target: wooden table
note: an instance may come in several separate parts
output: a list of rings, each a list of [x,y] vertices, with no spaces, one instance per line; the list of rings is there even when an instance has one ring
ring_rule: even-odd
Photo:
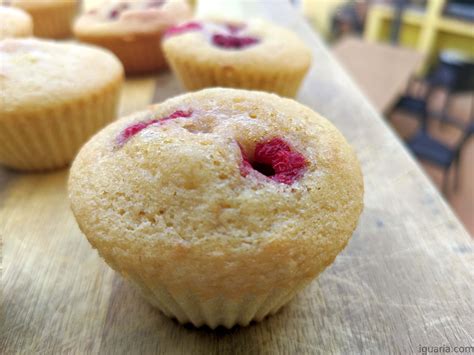
[[[296,31],[313,48],[314,64],[297,99],[320,112],[337,125],[356,149],[365,175],[365,208],[358,228],[348,246],[335,263],[279,313],[260,323],[244,328],[210,330],[181,326],[165,317],[146,303],[103,262],[81,234],[69,209],[66,194],[66,172],[26,175],[2,171],[0,183],[0,233],[4,242],[2,283],[3,299],[0,339],[0,353],[10,353],[174,354],[235,354],[374,353],[416,353],[420,345],[473,345],[473,246],[470,238],[445,202],[395,136],[334,60],[320,40],[285,1],[262,3],[243,1],[241,5],[230,8],[245,16],[262,15]],[[123,113],[145,106],[153,97],[154,77],[129,80],[124,91]],[[181,91],[169,73],[159,77],[158,100]]]
[[[371,43],[355,37],[345,37],[331,48],[334,54],[359,86],[362,92],[365,93],[375,108],[381,113],[387,113],[396,102],[396,101],[405,90],[410,78],[414,75],[422,63],[424,56],[413,50],[380,43]]]

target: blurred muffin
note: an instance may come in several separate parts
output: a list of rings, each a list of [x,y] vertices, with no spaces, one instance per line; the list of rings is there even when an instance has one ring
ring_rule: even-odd
[[[69,190],[72,208],[81,229],[91,243],[110,266],[139,287],[147,299],[168,316],[198,325],[231,327],[236,324],[246,325],[276,312],[331,263],[346,244],[355,228],[362,209],[363,181],[356,156],[344,138],[332,124],[308,108],[292,100],[261,92],[215,88],[177,97],[113,123],[94,136],[81,150],[71,168]]]
[[[213,21],[192,21],[168,29],[163,42],[163,48],[168,61],[173,70],[180,79],[187,90],[194,90],[215,86],[241,88],[267,91],[290,97],[295,96],[302,81],[310,65],[311,59],[311,52],[296,35],[285,29],[260,20],[251,20],[247,22],[235,22]]]
[[[181,21],[188,19],[191,15],[191,9],[185,0],[143,0],[139,1],[107,1],[99,7],[84,14],[76,21],[74,28],[75,35],[79,40],[104,47],[114,52],[124,65],[127,74],[145,73],[165,68],[166,64],[160,46],[161,37],[165,29]]]
[[[0,39],[18,37],[27,37],[32,35],[33,31],[33,24],[31,16],[22,10],[10,7],[0,6]]]
[[[78,5],[77,0],[8,0],[10,1],[3,0],[11,5],[22,9],[29,13],[32,16],[34,25],[34,35],[37,37],[60,39],[70,37],[72,33],[72,23],[76,14]]]
[[[89,46],[32,39],[6,39],[0,42],[0,99],[0,164],[19,170],[46,170],[65,166],[72,160],[80,147],[88,138],[100,128],[115,118],[123,74],[123,70],[119,61],[110,52]]]

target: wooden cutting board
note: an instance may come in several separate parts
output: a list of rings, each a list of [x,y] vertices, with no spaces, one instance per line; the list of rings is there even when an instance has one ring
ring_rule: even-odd
[[[450,345],[466,346],[473,344],[474,325],[473,320],[473,243],[445,202],[396,137],[333,59],[318,37],[285,0],[269,2],[225,2],[229,13],[246,17],[260,15],[295,30],[313,48],[314,64],[297,99],[329,118],[344,134],[357,151],[365,178],[365,208],[358,227],[350,243],[334,264],[278,314],[246,328],[209,330],[183,326],[165,317],[142,300],[139,295],[103,262],[81,234],[70,211],[66,193],[67,170],[45,174],[19,174],[0,169],[0,233],[3,242],[2,259],[2,306],[0,338],[0,353],[49,354],[66,353],[95,354],[219,354],[386,353],[417,353],[421,346]],[[172,75],[167,73],[154,77],[128,79],[123,94],[122,114],[142,108],[153,100],[160,101],[182,91]],[[217,9],[223,2],[205,2],[208,8]]]

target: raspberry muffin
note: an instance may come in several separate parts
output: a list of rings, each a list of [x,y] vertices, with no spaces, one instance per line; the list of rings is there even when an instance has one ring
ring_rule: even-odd
[[[280,95],[292,97],[296,95],[301,82],[310,66],[311,58],[311,52],[296,35],[285,29],[260,20],[251,20],[247,22],[231,22],[205,20],[184,23],[171,28],[166,32],[163,44],[165,55],[170,65],[187,90],[194,90],[215,86],[262,90],[276,93]]]
[[[32,35],[33,31],[33,24],[31,16],[22,10],[10,7],[0,6],[0,39],[18,37],[27,37]]]
[[[191,15],[191,9],[185,0],[143,0],[139,1],[107,1],[100,7],[83,14],[76,22],[74,28],[75,36],[80,40],[107,48],[116,54],[123,64],[127,73],[133,74],[154,71],[164,68],[166,64],[160,46],[161,37],[165,29],[181,21],[188,19]]]
[[[0,164],[19,170],[46,170],[65,166],[73,159],[81,145],[94,133],[115,118],[123,75],[123,70],[119,61],[110,53],[101,49],[83,45],[70,44],[34,39],[6,39],[0,42],[0,101]]]
[[[360,168],[354,152],[336,128],[324,118],[297,102],[266,93],[231,89],[214,88],[179,96],[113,123],[94,136],[81,150],[72,166],[69,183],[69,191],[72,208],[81,229],[91,243],[110,266],[139,287],[147,299],[165,314],[183,323],[190,322],[197,326],[206,325],[210,327],[244,325],[276,312],[330,264],[347,243],[356,225],[362,209],[363,183]]]
[[[71,36],[72,32],[72,23],[76,14],[78,6],[78,0],[4,0],[4,3],[23,9],[32,16],[34,25],[34,36],[39,37],[57,39],[63,39]]]

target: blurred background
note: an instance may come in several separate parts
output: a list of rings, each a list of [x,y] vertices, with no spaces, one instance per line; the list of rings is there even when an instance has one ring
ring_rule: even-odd
[[[335,56],[386,121],[405,142],[407,147],[418,160],[422,167],[446,198],[472,235],[474,235],[474,144],[473,133],[474,111],[474,0],[292,0],[293,4],[303,13],[309,22],[327,42]]]

